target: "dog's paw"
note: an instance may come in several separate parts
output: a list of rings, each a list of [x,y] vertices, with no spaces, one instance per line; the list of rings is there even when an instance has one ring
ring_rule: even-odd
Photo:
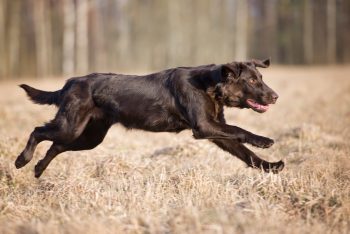
[[[271,139],[266,137],[258,136],[254,136],[248,143],[252,144],[254,146],[262,148],[267,148],[271,147],[274,143],[274,140]]]
[[[44,170],[44,169],[41,163],[41,159],[35,166],[34,170],[35,178],[39,178],[42,174]]]
[[[273,174],[277,174],[283,170],[285,164],[284,163],[281,159],[280,161],[271,163],[267,163],[269,164],[268,166],[263,168],[265,172],[269,173],[270,172],[275,173]]]
[[[21,153],[17,158],[15,162],[15,166],[18,170],[19,169],[26,165],[26,164],[30,161],[26,159],[23,153]]]

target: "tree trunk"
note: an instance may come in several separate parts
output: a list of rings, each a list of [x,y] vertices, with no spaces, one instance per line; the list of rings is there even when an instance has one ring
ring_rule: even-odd
[[[182,56],[180,55],[184,52],[182,50],[182,46],[183,38],[181,33],[181,29],[183,26],[180,19],[181,15],[181,8],[180,1],[168,1],[168,9],[167,9],[169,16],[168,14],[169,23],[168,44],[169,58],[169,62],[173,67],[176,63],[178,66],[181,62],[179,61]]]
[[[237,0],[236,5],[236,30],[235,59],[238,60],[246,60],[247,58],[248,46],[248,2],[245,0]]]
[[[336,0],[327,0],[327,59],[328,63],[335,63],[336,61]]]
[[[47,75],[48,74],[49,66],[49,61],[48,50],[51,49],[48,45],[49,39],[47,36],[49,31],[47,27],[48,21],[46,16],[45,18],[45,11],[49,9],[45,9],[45,0],[37,0],[34,8],[35,22],[35,33],[36,55],[36,72],[38,77],[43,77]]]
[[[310,65],[313,61],[313,11],[312,4],[311,0],[305,0],[304,5],[304,30],[303,36],[304,58],[304,62]]]
[[[265,56],[270,57],[273,61],[277,60],[278,55],[277,50],[278,46],[276,45],[278,44],[277,37],[278,37],[277,32],[278,11],[277,8],[278,1],[274,0],[268,0],[270,1],[265,1],[265,5],[266,15],[265,13],[266,19],[266,31],[267,31],[266,35],[266,39],[265,43],[269,46],[263,51],[266,53]]]
[[[8,42],[9,42],[8,51],[8,56],[9,61],[8,63],[9,67],[8,70],[9,70],[8,74],[10,77],[17,76],[19,73],[18,69],[19,59],[19,48],[20,26],[20,8],[19,6],[20,2],[18,1],[14,1],[11,7],[10,17],[10,21],[8,25],[9,29]]]
[[[129,58],[128,53],[129,55],[131,47],[130,38],[130,34],[131,28],[130,21],[130,17],[128,17],[127,6],[127,2],[122,0],[117,0],[117,6],[118,38],[117,43],[118,53],[118,57],[121,58],[126,58],[118,62],[118,65],[125,68],[126,67],[130,66],[131,70],[132,68]]]
[[[6,74],[6,62],[5,43],[5,13],[6,1],[0,0],[0,80],[5,78]]]
[[[88,68],[88,9],[89,1],[87,0],[78,0],[77,3],[77,9],[76,30],[76,50],[77,48],[76,55],[76,71],[81,74],[87,72]]]
[[[66,75],[70,75],[74,73],[75,66],[74,62],[75,54],[75,34],[74,27],[75,13],[74,4],[72,0],[64,0],[63,5],[64,10],[63,43],[63,59],[62,66],[63,74]]]

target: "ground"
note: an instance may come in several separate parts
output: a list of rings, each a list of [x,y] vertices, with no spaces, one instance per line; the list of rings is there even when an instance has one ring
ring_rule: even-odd
[[[16,80],[0,83],[0,233],[195,233],[350,233],[350,219],[350,67],[337,66],[333,67],[273,67],[262,71],[265,80],[280,96],[277,104],[272,106],[268,112],[261,114],[249,110],[229,109],[225,111],[228,122],[265,136],[275,139],[275,144],[269,149],[251,148],[265,159],[272,161],[283,159],[287,165],[279,175],[269,174],[248,168],[239,160],[204,140],[194,140],[190,131],[185,131],[179,134],[128,131],[117,125],[111,129],[104,142],[94,150],[77,152],[67,152],[57,157],[49,166],[40,179],[35,179],[33,171],[35,163],[42,157],[49,145],[48,141],[40,144],[31,163],[19,170],[15,169],[14,161],[23,148],[32,129],[53,117],[56,107],[33,105],[17,85],[24,82],[41,89],[52,90],[60,88],[65,83],[63,79]]]

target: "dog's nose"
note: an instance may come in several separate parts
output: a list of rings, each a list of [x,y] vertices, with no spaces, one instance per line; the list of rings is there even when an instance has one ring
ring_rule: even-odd
[[[275,93],[272,93],[271,97],[274,104],[276,102],[279,96]]]

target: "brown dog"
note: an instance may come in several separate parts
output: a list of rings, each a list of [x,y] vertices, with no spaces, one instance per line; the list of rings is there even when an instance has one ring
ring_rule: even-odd
[[[92,149],[102,142],[110,126],[116,123],[120,123],[126,127],[156,132],[179,132],[186,129],[191,129],[195,139],[209,139],[224,150],[229,152],[244,161],[249,167],[261,168],[265,171],[277,173],[283,169],[284,165],[282,161],[270,163],[261,159],[242,144],[248,143],[257,147],[266,148],[271,146],[275,142],[268,138],[256,135],[238,127],[226,124],[223,111],[223,106],[243,108],[249,108],[261,113],[268,109],[268,105],[276,102],[278,95],[263,82],[262,77],[256,67],[268,68],[270,61],[253,60],[248,62],[235,62],[219,65],[208,65],[196,67],[182,67],[170,69],[161,72],[143,76],[97,73],[69,79],[62,89],[54,92],[48,92],[35,89],[27,85],[20,85],[27,93],[31,100],[39,104],[55,104],[59,109],[54,119],[43,126],[34,129],[23,152],[19,155],[15,163],[17,169],[25,166],[32,158],[35,148],[40,142],[48,140],[53,142],[43,159],[39,161],[35,167],[35,177],[39,178],[53,158],[64,151],[75,151]]]

